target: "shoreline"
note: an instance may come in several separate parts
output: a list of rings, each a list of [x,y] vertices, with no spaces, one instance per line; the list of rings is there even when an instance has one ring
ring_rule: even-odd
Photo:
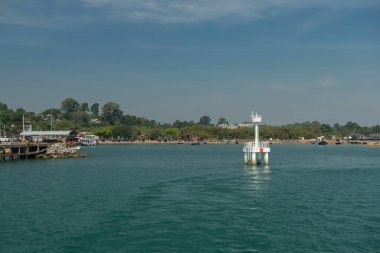
[[[127,144],[136,145],[152,144],[161,145],[174,145],[172,144],[181,145],[191,145],[191,142],[178,143],[178,141],[166,141],[168,142],[160,141],[132,141],[134,142],[128,141],[105,141],[103,142],[99,142],[99,145],[129,145]],[[310,140],[297,140],[293,141],[289,140],[283,141],[270,141],[270,145],[277,144],[298,144],[296,145],[305,144],[311,144],[315,142],[317,140],[312,139]],[[240,141],[237,143],[232,142],[228,143],[227,141],[208,141],[205,143],[199,143],[203,145],[205,144],[220,145],[229,145],[244,144],[253,140],[243,140],[245,141]],[[377,141],[347,141],[341,144],[345,145],[343,144],[360,145],[366,145],[370,142],[375,142]],[[334,140],[329,140],[331,141],[326,141],[331,145],[336,145]],[[380,145],[380,140],[376,142],[379,143]]]

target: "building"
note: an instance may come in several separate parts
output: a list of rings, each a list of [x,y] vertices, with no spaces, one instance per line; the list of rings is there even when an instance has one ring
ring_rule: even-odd
[[[78,133],[77,131],[24,131],[20,134],[23,139],[25,139],[30,140],[34,142],[65,142],[69,140],[75,139]]]

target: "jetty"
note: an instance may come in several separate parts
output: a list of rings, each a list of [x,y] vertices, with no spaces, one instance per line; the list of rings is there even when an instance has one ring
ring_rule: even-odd
[[[11,160],[16,160],[40,158],[70,158],[83,157],[85,156],[78,151],[80,147],[76,136],[78,132],[76,131],[24,131],[19,135],[23,137],[21,141],[7,142],[0,142],[0,161]]]
[[[85,155],[80,153],[78,150],[68,147],[66,144],[60,143],[3,143],[0,146],[0,161],[13,160],[23,160],[39,158],[74,158],[85,157]]]
[[[43,157],[51,144],[47,143],[1,143],[0,146],[0,161],[9,160],[30,159]]]

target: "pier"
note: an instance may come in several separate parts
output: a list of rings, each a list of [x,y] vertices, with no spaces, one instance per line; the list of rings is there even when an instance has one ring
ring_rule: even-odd
[[[269,164],[269,155],[270,149],[269,142],[260,142],[259,139],[259,125],[262,121],[261,115],[255,114],[252,111],[252,122],[255,126],[255,140],[252,142],[248,142],[244,145],[243,149],[244,155],[244,163],[247,164],[251,161],[252,165],[261,164],[262,160],[261,154],[264,153],[264,164],[267,165]]]
[[[46,152],[50,144],[46,143],[0,143],[0,161],[10,160],[29,159],[37,158],[43,156]]]

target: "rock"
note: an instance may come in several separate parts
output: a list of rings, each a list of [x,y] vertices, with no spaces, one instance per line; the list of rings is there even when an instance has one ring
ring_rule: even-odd
[[[83,157],[85,156],[81,154],[76,150],[66,148],[60,144],[58,143],[49,146],[46,152],[45,158],[74,158]]]

